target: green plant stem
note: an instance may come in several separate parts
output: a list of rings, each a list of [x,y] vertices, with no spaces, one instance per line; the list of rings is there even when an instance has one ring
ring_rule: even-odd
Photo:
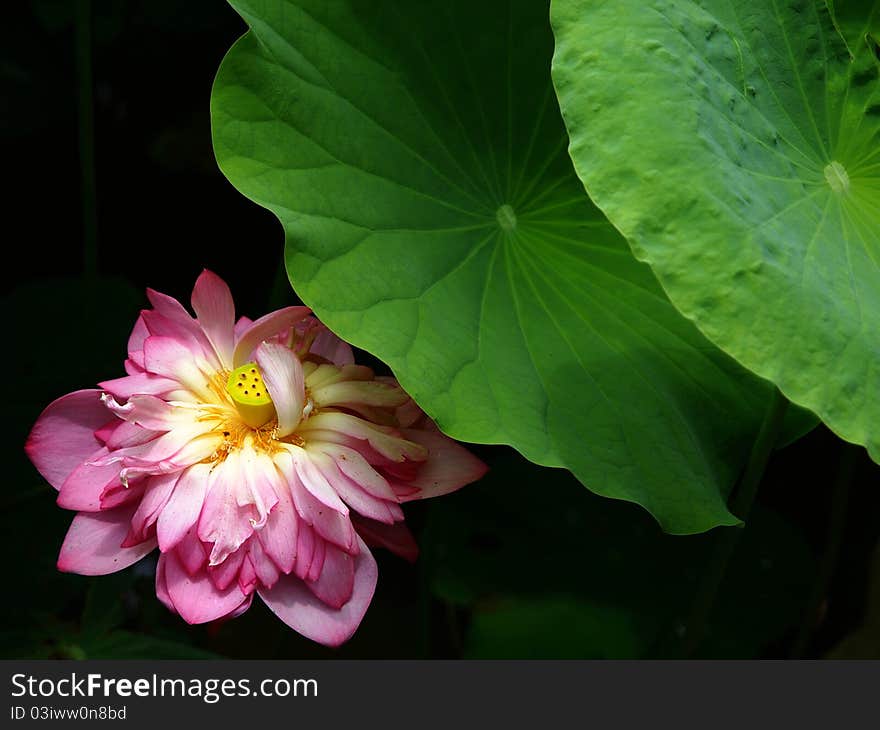
[[[95,169],[93,92],[91,20],[91,0],[77,0],[75,24],[76,32],[75,48],[78,95],[78,118],[79,150],[81,177],[81,200],[83,220],[83,272],[86,278],[94,278],[97,274],[98,264],[97,241],[97,217]]]
[[[831,497],[831,512],[828,525],[826,544],[817,572],[817,577],[803,615],[801,624],[790,654],[791,658],[802,658],[806,652],[815,627],[818,625],[822,603],[835,572],[845,529],[850,488],[861,451],[859,447],[846,443],[842,443],[838,466]]]
[[[778,388],[774,388],[765,416],[751,450],[746,468],[739,483],[731,505],[731,511],[743,521],[747,519],[773,449],[778,440],[788,403]],[[683,653],[685,657],[693,656],[704,637],[710,616],[729,563],[742,532],[742,528],[723,528],[719,533],[708,569],[695,600],[686,629]]]

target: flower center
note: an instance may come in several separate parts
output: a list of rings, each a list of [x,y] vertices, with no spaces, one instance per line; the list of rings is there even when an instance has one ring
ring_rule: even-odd
[[[227,380],[226,389],[236,407],[239,414],[244,422],[253,428],[259,428],[276,416],[275,408],[266,388],[258,367],[255,363],[248,363],[237,368],[231,372]]]

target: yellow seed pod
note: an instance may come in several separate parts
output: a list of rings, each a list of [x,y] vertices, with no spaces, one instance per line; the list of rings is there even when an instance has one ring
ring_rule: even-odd
[[[274,405],[264,383],[258,367],[255,363],[248,363],[237,368],[229,374],[226,388],[244,422],[253,428],[259,428],[273,418],[276,414]]]

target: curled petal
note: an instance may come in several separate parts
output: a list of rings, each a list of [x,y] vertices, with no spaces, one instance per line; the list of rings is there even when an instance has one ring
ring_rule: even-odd
[[[310,390],[314,390],[335,383],[353,381],[370,381],[373,377],[373,372],[369,367],[350,364],[341,368],[326,364],[320,364],[309,373],[306,383]]]
[[[143,444],[157,437],[158,433],[144,429],[132,423],[116,420],[107,427],[96,432],[96,437],[103,441],[108,450],[114,450]]]
[[[125,548],[121,546],[128,533],[135,506],[126,505],[115,509],[93,513],[80,512],[74,517],[61,548],[57,564],[58,570],[86,575],[103,575],[122,570],[140,559],[156,547],[156,540],[148,540],[135,546]]]
[[[194,420],[194,416],[185,410],[173,406],[166,401],[153,395],[143,394],[137,394],[130,397],[125,405],[121,405],[109,394],[104,393],[101,398],[107,409],[119,418],[134,424],[142,428],[155,431],[169,431],[179,425],[190,423]]]
[[[400,437],[394,429],[374,424],[352,415],[340,412],[323,412],[312,416],[301,425],[300,432],[318,431],[336,433],[366,442],[381,455],[395,462],[401,462],[405,460],[424,461],[427,457],[427,449],[415,442]]]
[[[376,563],[367,546],[361,542],[359,555],[354,559],[353,574],[353,588],[351,598],[340,608],[332,608],[316,596],[302,581],[290,576],[283,577],[270,589],[259,589],[259,595],[266,604],[279,618],[296,631],[310,639],[329,646],[338,646],[351,637],[362,620],[374,593],[378,575]]]
[[[102,389],[113,395],[117,399],[125,400],[136,394],[164,395],[181,387],[177,380],[145,372],[140,372],[114,379],[103,381],[99,383]]]
[[[241,335],[235,346],[233,360],[233,367],[239,367],[246,363],[259,344],[291,326],[308,315],[310,311],[309,307],[299,306],[292,306],[270,313],[252,323]]]
[[[304,380],[302,365],[298,357],[288,348],[280,344],[263,343],[256,350],[256,360],[269,393],[275,406],[278,422],[278,436],[282,438],[294,432],[301,421],[305,399]]]
[[[101,391],[89,389],[72,392],[57,399],[44,409],[30,433],[25,446],[26,453],[37,469],[55,489],[59,489],[74,469],[102,446],[94,434],[113,418],[100,399]]]
[[[362,405],[386,408],[396,408],[402,406],[409,400],[409,396],[400,388],[387,383],[375,381],[342,381],[328,384],[312,389],[311,394],[316,405],[327,407],[332,406]]]

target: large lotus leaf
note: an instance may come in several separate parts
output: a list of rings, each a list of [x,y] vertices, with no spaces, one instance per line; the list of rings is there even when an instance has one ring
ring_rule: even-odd
[[[449,435],[468,441],[511,444],[536,463],[570,468],[592,491],[644,505],[671,532],[693,532],[735,522],[723,503],[765,409],[769,389],[708,343],[669,303],[649,268],[634,259],[625,241],[588,200],[566,152],[567,139],[549,77],[553,43],[545,0],[415,1],[235,0],[233,4],[252,28],[225,57],[212,94],[214,147],[221,169],[241,192],[277,214],[286,232],[288,273],[297,292],[338,334],[386,361],[404,386]],[[240,262],[265,277],[267,262],[250,260],[244,250]]]
[[[591,197],[629,241],[638,257],[650,263],[674,304],[712,340],[753,371],[775,382],[790,399],[812,409],[841,437],[867,446],[875,460],[880,460],[880,104],[880,1],[837,0],[832,7],[821,0],[623,0],[611,4],[581,0],[553,0],[551,16],[558,43],[552,73],[571,139],[570,156]]]

